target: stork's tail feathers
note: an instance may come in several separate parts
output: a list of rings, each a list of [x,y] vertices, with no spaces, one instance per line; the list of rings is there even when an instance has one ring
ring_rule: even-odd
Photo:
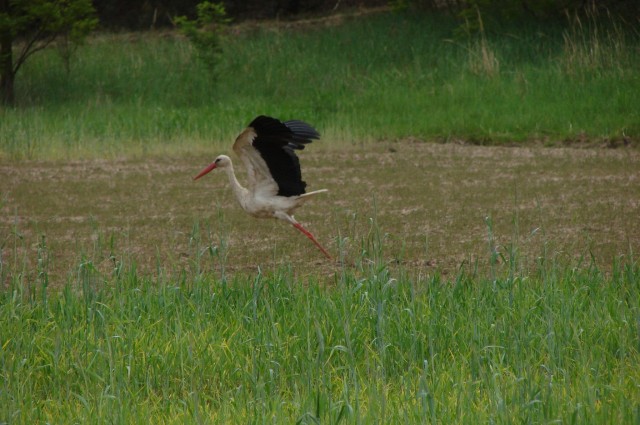
[[[328,192],[328,189],[322,189],[318,190],[302,194],[298,196],[299,199],[303,198],[307,198],[318,194]]]

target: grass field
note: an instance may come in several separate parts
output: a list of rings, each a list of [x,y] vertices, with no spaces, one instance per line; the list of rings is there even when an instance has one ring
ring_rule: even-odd
[[[599,31],[599,39],[560,31],[489,34],[474,40],[455,38],[451,21],[383,14],[355,20],[344,18],[301,25],[242,26],[234,29],[217,85],[194,67],[187,44],[172,34],[100,35],[78,51],[68,76],[53,53],[35,57],[19,81],[20,106],[0,111],[0,424],[65,423],[243,423],[640,424],[640,219],[640,153],[638,149],[638,43],[633,34]],[[219,153],[228,153],[234,136],[256,113],[309,120],[324,136],[300,154],[308,190],[327,188],[329,193],[305,205],[296,216],[337,257],[329,262],[306,238],[286,224],[247,217],[234,202],[224,174],[215,172],[194,183],[191,178]]]
[[[639,420],[640,374],[638,366],[639,271],[635,266],[618,265],[609,279],[596,268],[580,270],[545,265],[536,274],[507,276],[492,280],[473,278],[461,273],[449,282],[432,275],[393,275],[377,263],[362,271],[337,273],[333,285],[320,284],[314,277],[298,281],[287,268],[223,282],[208,276],[188,275],[176,280],[142,278],[134,271],[114,272],[107,286],[95,282],[92,267],[79,268],[81,291],[67,287],[63,292],[46,296],[40,291],[28,295],[19,288],[2,292],[2,384],[0,412],[5,423],[518,423],[633,424]]]
[[[558,25],[506,28],[477,38],[456,36],[456,22],[450,17],[424,17],[385,13],[363,18],[341,18],[293,28],[282,25],[240,26],[231,30],[216,80],[197,63],[187,41],[171,33],[151,33],[96,36],[74,54],[68,74],[55,50],[34,56],[18,77],[19,108],[0,110],[0,155],[11,158],[101,157],[154,152],[174,154],[189,149],[227,146],[240,124],[247,124],[258,112],[280,117],[296,116],[315,123],[332,143],[412,137],[433,140],[462,140],[480,143],[498,143],[536,140],[553,145],[566,140],[636,142],[640,133],[640,109],[634,95],[640,91],[640,34],[611,27],[562,28]]]
[[[214,173],[198,183],[190,180],[209,157],[5,163],[0,169],[11,189],[3,193],[1,274],[4,287],[0,295],[2,387],[0,393],[0,419],[8,423],[61,422],[274,423],[487,423],[636,423],[639,419],[640,381],[640,275],[634,254],[638,252],[638,214],[640,154],[634,149],[524,148],[389,142],[336,149],[318,142],[302,153],[303,168],[311,188],[328,187],[331,193],[304,207],[297,216],[339,260],[329,263],[305,237],[283,223],[253,220],[234,203],[224,175]]]

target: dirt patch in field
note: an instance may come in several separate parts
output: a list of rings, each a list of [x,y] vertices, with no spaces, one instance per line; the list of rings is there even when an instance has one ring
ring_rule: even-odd
[[[487,270],[491,257],[500,264],[517,252],[515,264],[520,269],[534,268],[539,259],[595,262],[606,270],[616,258],[640,250],[640,152],[635,149],[588,149],[525,147],[489,147],[404,141],[334,147],[320,144],[302,152],[303,175],[310,191],[326,187],[331,192],[317,197],[299,210],[296,216],[328,249],[351,264],[369,261],[380,245],[383,262],[403,265],[417,273],[454,273],[461,267]],[[215,172],[194,183],[191,178],[218,153],[213,151],[209,157],[149,158],[132,160],[0,163],[0,272],[5,285],[13,279],[36,283],[45,274],[51,286],[77,280],[80,269],[90,263],[102,276],[117,272],[123,265],[154,274],[176,275],[187,272],[249,273],[290,264],[299,276],[333,276],[340,266],[325,260],[321,253],[301,234],[287,224],[270,220],[256,220],[244,214],[233,198],[225,175]]]

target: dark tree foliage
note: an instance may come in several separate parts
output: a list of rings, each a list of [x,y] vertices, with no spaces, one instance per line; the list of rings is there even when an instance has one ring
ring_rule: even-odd
[[[202,0],[94,0],[94,6],[97,11],[102,27],[109,29],[126,29],[139,30],[162,27],[172,27],[176,16],[185,16],[192,19],[196,18],[196,6]],[[227,0],[223,2],[228,15],[235,22],[250,19],[271,19],[278,18],[285,19],[308,14],[328,13],[337,10],[356,7],[369,7],[387,5],[389,0]]]
[[[478,11],[484,15],[499,19],[529,18],[542,19],[548,19],[561,18],[569,14],[593,13],[595,11],[623,17],[637,22],[640,17],[640,1],[636,0],[395,0],[391,2],[397,6],[426,10],[448,10],[456,12],[477,13]]]
[[[287,19],[312,14],[328,13],[356,7],[374,7],[387,5],[397,8],[408,8],[424,10],[448,10],[454,13],[476,13],[480,11],[483,15],[497,19],[515,19],[519,18],[550,19],[564,18],[567,13],[573,14],[596,9],[637,22],[640,17],[640,0],[226,0],[222,2],[229,17],[236,22],[249,19]],[[202,0],[92,0],[102,27],[108,29],[119,29],[140,30],[163,27],[173,27],[175,16],[185,16],[191,19],[196,17],[196,6]]]
[[[199,0],[94,0],[93,3],[99,17],[101,26],[110,29],[126,29],[139,30],[172,25],[172,21],[175,16],[194,15]]]

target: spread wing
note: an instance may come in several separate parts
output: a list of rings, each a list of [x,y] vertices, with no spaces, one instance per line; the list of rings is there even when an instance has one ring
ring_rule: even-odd
[[[294,150],[301,150],[307,144],[320,137],[319,133],[315,129],[305,122],[296,120],[282,122],[276,119],[264,116],[259,116],[252,121],[247,128],[237,138],[233,148],[246,165],[250,189],[256,191],[265,191],[271,195],[288,196],[295,196],[305,193],[306,183],[302,180],[299,160]]]

